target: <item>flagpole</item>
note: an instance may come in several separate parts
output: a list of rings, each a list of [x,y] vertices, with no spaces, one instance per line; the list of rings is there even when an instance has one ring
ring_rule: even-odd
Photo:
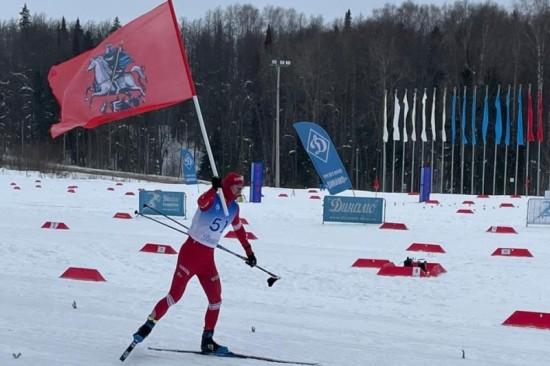
[[[496,169],[497,157],[498,147],[500,143],[500,136],[496,136],[497,131],[496,131],[498,122],[502,123],[503,122],[498,120],[499,116],[498,115],[498,109],[497,110],[497,115],[495,118],[495,147],[494,151],[493,180],[493,193],[491,194],[495,195],[496,193]],[[498,85],[497,91],[497,95],[496,100],[500,103],[500,85]],[[500,109],[500,104],[496,107]]]
[[[463,194],[464,180],[464,142],[462,142],[461,147],[461,185],[460,190],[461,194]]]
[[[393,147],[392,164],[392,176],[391,191],[393,194],[394,190],[394,185],[395,161],[395,138],[393,141]]]
[[[431,154],[430,165],[432,172],[430,175],[430,188],[432,192],[434,191],[433,182],[433,178],[435,171],[434,160],[435,138],[436,140],[435,121],[435,110],[436,92],[436,88],[434,87],[432,103],[431,120],[432,135]]]
[[[463,194],[464,186],[464,158],[465,148],[464,146],[466,142],[465,132],[466,116],[466,102],[467,98],[466,97],[467,88],[468,87],[464,86],[463,95],[462,107],[461,124],[461,178],[460,193]]]
[[[528,196],[529,194],[529,184],[530,186],[529,177],[529,167],[530,151],[529,153],[530,147],[530,143],[529,139],[526,143],[526,147],[525,166],[525,178],[524,182],[525,188],[525,195]]]
[[[540,173],[541,169],[540,168],[541,150],[541,141],[538,141],[538,152],[537,171],[537,182],[536,195],[539,196],[540,196]],[[539,122],[542,123],[542,122],[543,121]]]
[[[509,108],[510,100],[511,85],[509,85],[506,99],[507,109],[506,124],[506,128],[505,149],[505,161],[504,165],[503,186],[503,195],[506,195],[507,187],[507,176],[508,150],[510,130],[510,112]]]
[[[444,150],[446,138],[445,132],[446,106],[446,93],[447,89],[445,86],[443,94],[442,113],[442,135],[441,142],[442,140],[441,153],[441,183],[440,185],[441,189],[441,193],[444,193],[444,163],[445,157]]]
[[[519,148],[520,144],[519,137],[520,132],[521,132],[521,136],[523,136],[523,130],[520,131],[520,125],[519,127],[520,118],[522,121],[521,109],[519,109],[519,105],[521,101],[521,96],[522,86],[520,83],[519,88],[519,96],[517,97],[518,109],[517,122],[516,120],[517,126],[517,130],[516,132],[518,135],[516,139],[516,154],[515,167],[514,190],[514,194],[517,195],[518,193],[518,189],[517,184],[518,180],[519,160]],[[516,98],[514,98],[514,102],[516,102]],[[522,124],[521,129],[523,129],[523,125]]]
[[[484,114],[486,113],[485,106],[487,106],[488,90],[488,85],[486,85],[485,95],[484,112],[482,131],[483,137],[483,154],[482,175],[482,188],[481,193],[485,195],[485,178],[486,156],[486,129],[487,127],[485,126],[486,122],[484,121],[488,120],[488,115]]]
[[[417,89],[415,88],[413,99],[412,123],[413,129],[413,134],[411,137],[412,141],[413,140],[412,144],[411,165],[411,183],[409,188],[409,192],[414,192],[414,183],[415,161],[415,154],[416,132],[416,101]]]
[[[532,109],[531,90],[531,83],[528,86],[528,133],[526,145],[525,167],[525,178],[524,182],[525,188],[525,195],[528,196],[529,194],[529,190],[530,182],[529,178],[530,150],[530,144],[532,132],[532,117]]]
[[[477,93],[477,86],[474,86],[473,94],[472,99],[472,149],[471,175],[471,181],[470,194],[474,194],[474,186],[475,166],[475,150],[476,142],[475,135],[476,133],[475,124]]]
[[[382,179],[382,192],[385,192],[386,186],[385,187],[386,169],[386,145],[388,137],[387,124],[387,90],[384,90],[384,94],[383,117],[383,139],[384,143],[383,144],[383,156]]]
[[[403,140],[402,149],[402,156],[401,163],[402,161],[401,180],[401,185],[400,192],[405,192],[403,191],[404,183],[405,161],[405,156],[406,148],[405,144],[407,140],[407,136],[406,121],[408,113],[407,89],[405,89],[405,91],[403,99],[404,111],[403,115],[404,115],[403,131],[402,142]]]

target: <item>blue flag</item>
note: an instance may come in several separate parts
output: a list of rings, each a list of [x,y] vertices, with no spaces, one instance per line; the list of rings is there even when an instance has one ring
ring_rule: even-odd
[[[522,97],[522,93],[521,84],[518,93],[518,113],[517,118],[518,122],[517,129],[517,145],[524,145],[523,130],[523,126]]]
[[[505,140],[505,144],[507,147],[510,143],[510,127],[511,129],[510,122],[511,124],[510,115],[510,87],[509,85],[508,92],[506,98],[506,129]]]
[[[453,145],[455,144],[456,124],[456,86],[453,90],[452,108],[451,123],[451,141]]]
[[[486,144],[486,139],[488,127],[488,120],[489,116],[488,105],[488,86],[486,86],[484,102],[483,118],[482,125],[482,135],[483,143]]]
[[[466,87],[464,87],[463,95],[462,108],[461,124],[461,128],[462,144],[467,144],[467,139],[465,134],[466,122],[466,102],[467,96],[466,91]]]
[[[197,180],[195,162],[193,155],[186,149],[182,149],[181,153],[182,159],[182,170],[184,179],[186,184],[197,184]]]
[[[472,145],[476,145],[476,127],[475,123],[476,111],[477,88],[475,86],[474,88],[472,102],[472,116],[471,120],[472,128],[472,137],[471,141]]]
[[[495,100],[496,113],[495,130],[495,144],[498,145],[500,144],[502,136],[502,114],[501,110],[500,93],[500,86],[499,86]]]
[[[328,134],[323,128],[312,122],[297,122],[294,126],[307,153],[312,161],[317,172],[330,194],[336,194],[348,189],[352,189],[351,181],[333,144]]]

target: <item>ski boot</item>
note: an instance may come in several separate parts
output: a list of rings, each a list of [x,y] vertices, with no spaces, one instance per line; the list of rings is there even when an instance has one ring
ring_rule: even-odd
[[[150,333],[153,327],[155,326],[156,322],[151,316],[149,316],[144,324],[139,328],[137,332],[133,334],[134,342],[138,343],[142,342]]]
[[[224,346],[218,345],[213,339],[213,331],[207,331],[205,330],[202,335],[201,346],[201,351],[206,354],[213,354],[222,356],[228,354],[229,352],[228,348]]]

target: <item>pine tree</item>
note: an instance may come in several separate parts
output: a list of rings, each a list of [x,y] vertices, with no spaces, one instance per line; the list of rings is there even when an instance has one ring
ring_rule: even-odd
[[[110,34],[116,31],[121,28],[121,24],[119,18],[117,17],[115,17],[112,25],[110,29],[109,30],[109,34]]]

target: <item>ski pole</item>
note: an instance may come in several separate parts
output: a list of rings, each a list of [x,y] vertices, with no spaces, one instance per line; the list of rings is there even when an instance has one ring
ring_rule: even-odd
[[[148,208],[157,213],[174,222],[180,226],[185,227],[183,228],[188,229],[190,228],[186,226],[172,218],[161,212],[155,208],[150,206],[146,204],[142,204],[144,208]]]
[[[184,231],[162,222],[151,217],[147,215],[140,213],[136,210],[135,213],[136,215],[144,217],[155,222],[172,229],[183,234],[188,235],[188,233]],[[269,287],[272,287],[275,282],[282,277],[276,275],[260,266],[256,265],[255,267],[267,274],[271,276],[267,281]],[[246,262],[249,259],[232,251],[219,244],[218,243],[216,247],[228,253],[232,254],[237,257]],[[159,212],[160,214],[177,223],[185,228],[187,228],[186,226]],[[145,204],[144,207],[152,208]],[[153,210],[157,212],[159,211]]]

